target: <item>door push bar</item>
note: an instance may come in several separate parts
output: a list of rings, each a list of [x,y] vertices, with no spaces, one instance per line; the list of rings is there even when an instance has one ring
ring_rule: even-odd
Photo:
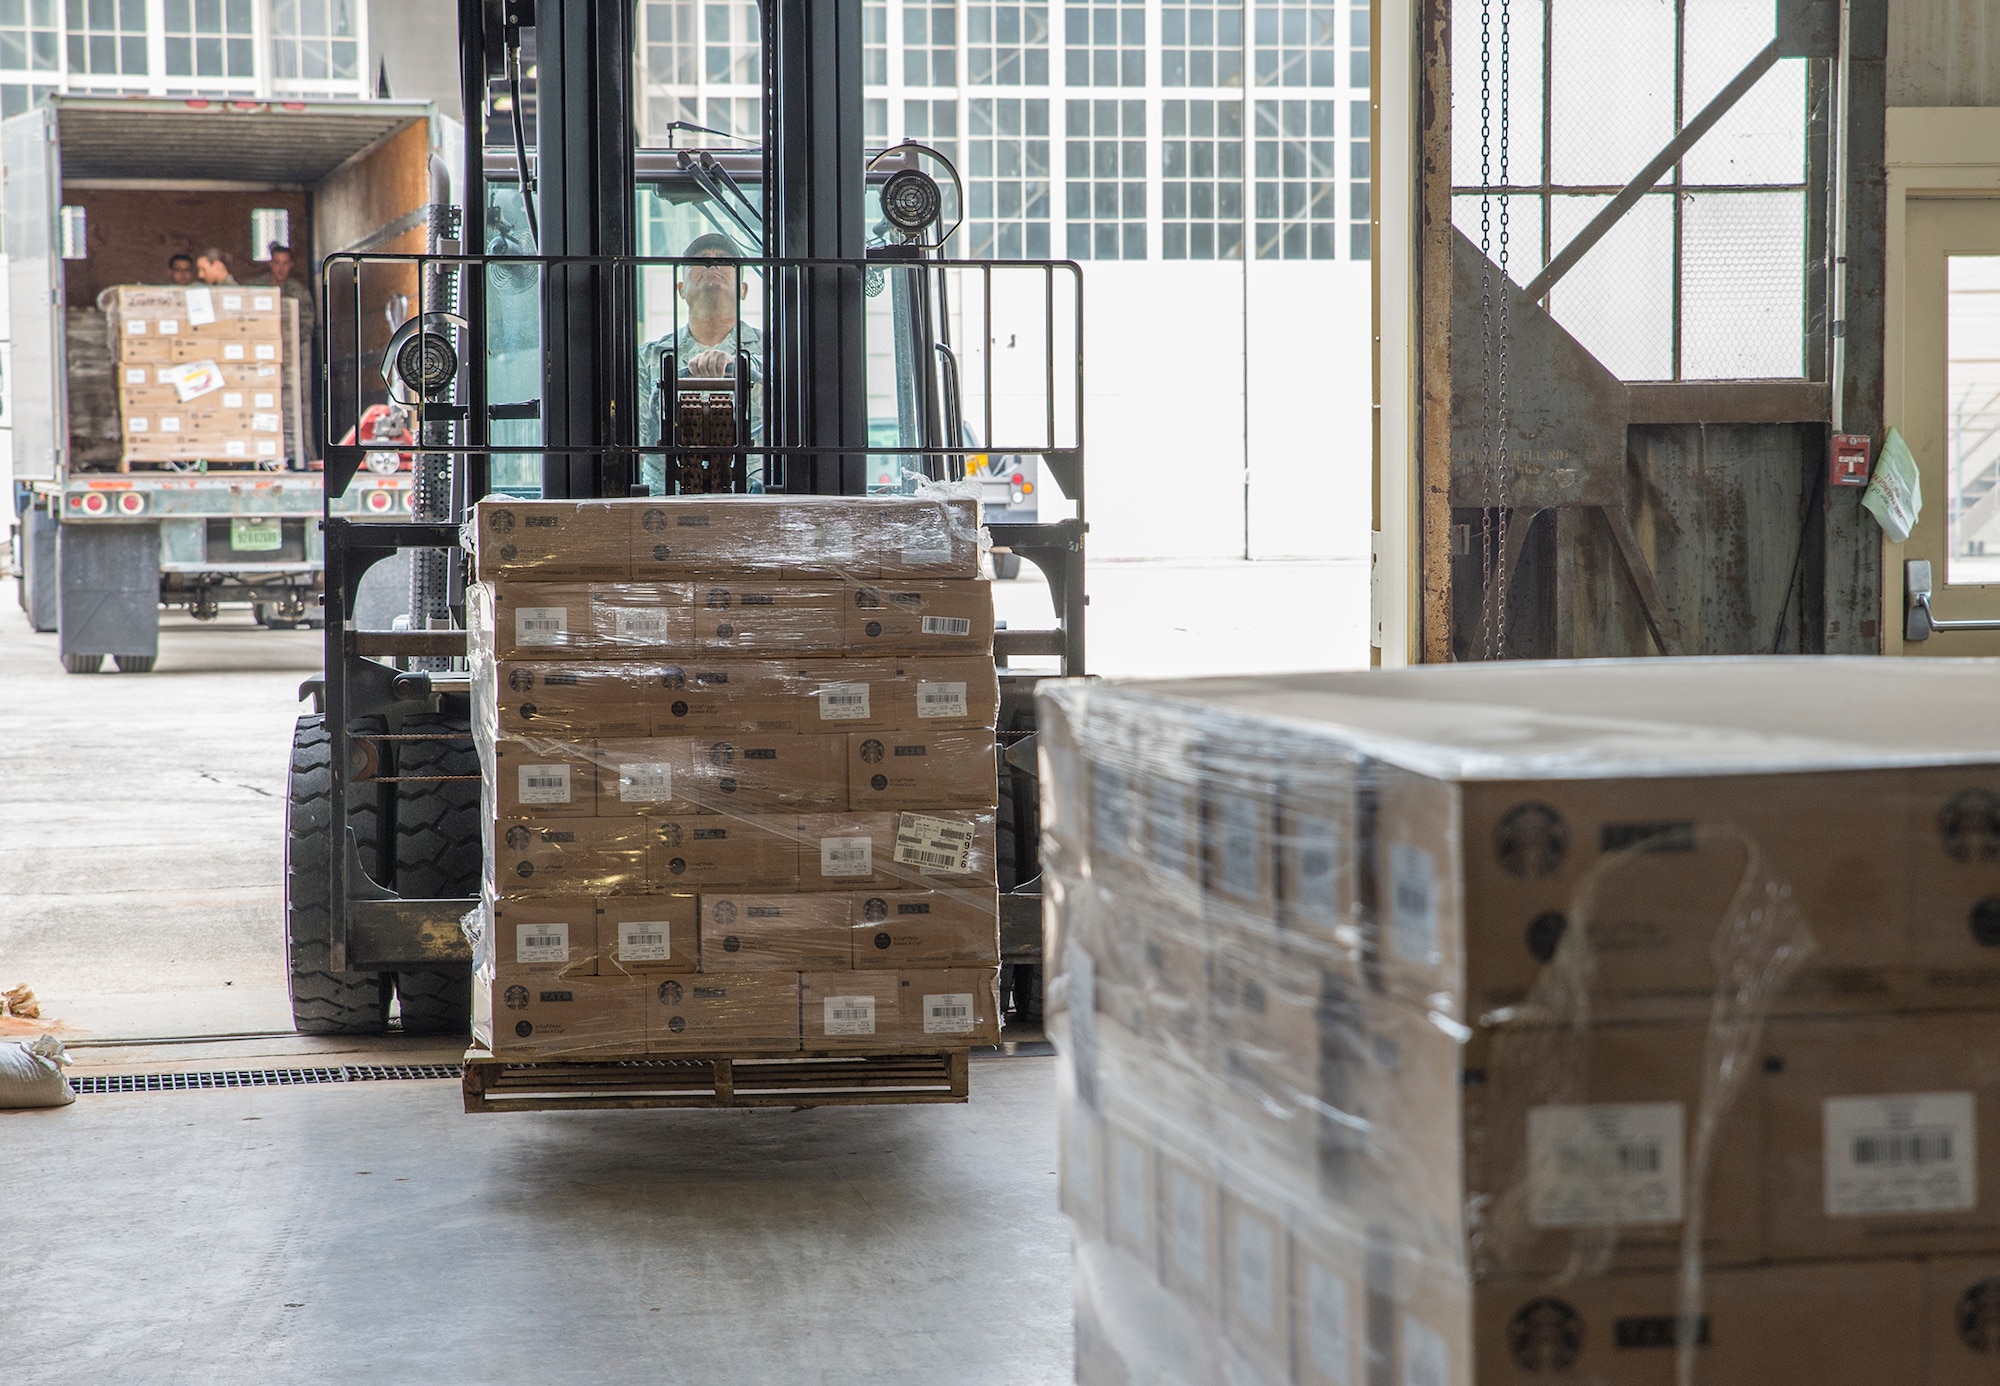
[[[1932,586],[1931,562],[1927,560],[1908,560],[1905,564],[1906,609],[1904,638],[1908,642],[1921,642],[1929,639],[1932,633],[1943,631],[2000,631],[2000,619],[1938,619],[1931,610]]]

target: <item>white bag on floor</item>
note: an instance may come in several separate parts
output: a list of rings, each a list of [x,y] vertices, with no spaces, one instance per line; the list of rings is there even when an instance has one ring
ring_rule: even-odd
[[[70,1061],[60,1041],[51,1035],[44,1035],[31,1042],[0,1042],[0,1110],[62,1106],[74,1102],[77,1097],[61,1070]]]

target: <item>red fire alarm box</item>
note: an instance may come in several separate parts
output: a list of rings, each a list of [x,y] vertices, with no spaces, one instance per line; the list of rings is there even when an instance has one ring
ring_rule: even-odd
[[[1868,435],[1834,434],[1831,441],[1829,484],[1833,486],[1865,486],[1869,480],[1869,439]]]

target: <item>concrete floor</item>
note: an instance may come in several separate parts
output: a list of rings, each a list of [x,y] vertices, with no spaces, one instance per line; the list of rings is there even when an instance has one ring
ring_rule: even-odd
[[[0,1377],[48,1386],[263,1386],[273,1383],[705,1383],[709,1385],[1038,1386],[1072,1379],[1068,1231],[1056,1208],[1052,1059],[995,1058],[975,1061],[969,1105],[776,1112],[461,1113],[456,1083],[427,1081],[83,1097],[65,1110],[0,1115],[0,1166],[9,1250],[0,1261]]]

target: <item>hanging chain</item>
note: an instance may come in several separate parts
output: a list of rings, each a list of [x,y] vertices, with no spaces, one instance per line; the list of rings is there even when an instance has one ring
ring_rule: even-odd
[[[1498,268],[1500,288],[1497,328],[1496,446],[1494,468],[1494,487],[1497,513],[1496,538],[1497,559],[1493,571],[1492,615],[1489,625],[1495,659],[1503,655],[1511,575],[1508,568],[1508,535],[1511,517],[1508,492],[1510,416],[1508,370],[1509,323],[1509,279],[1511,196],[1503,191],[1499,200]],[[1500,75],[1498,182],[1504,188],[1511,187],[1510,132],[1510,96],[1511,0],[1501,0],[1499,45]]]
[[[1494,355],[1492,336],[1494,316],[1492,197],[1492,0],[1481,0],[1480,25],[1480,132],[1481,368],[1481,442],[1484,456],[1480,536],[1480,569],[1483,582],[1489,584],[1495,569],[1494,497],[1496,425],[1493,373]],[[1480,622],[1482,637],[1480,658],[1492,658],[1492,622],[1489,613]],[[1490,603],[1490,590],[1482,596]]]

